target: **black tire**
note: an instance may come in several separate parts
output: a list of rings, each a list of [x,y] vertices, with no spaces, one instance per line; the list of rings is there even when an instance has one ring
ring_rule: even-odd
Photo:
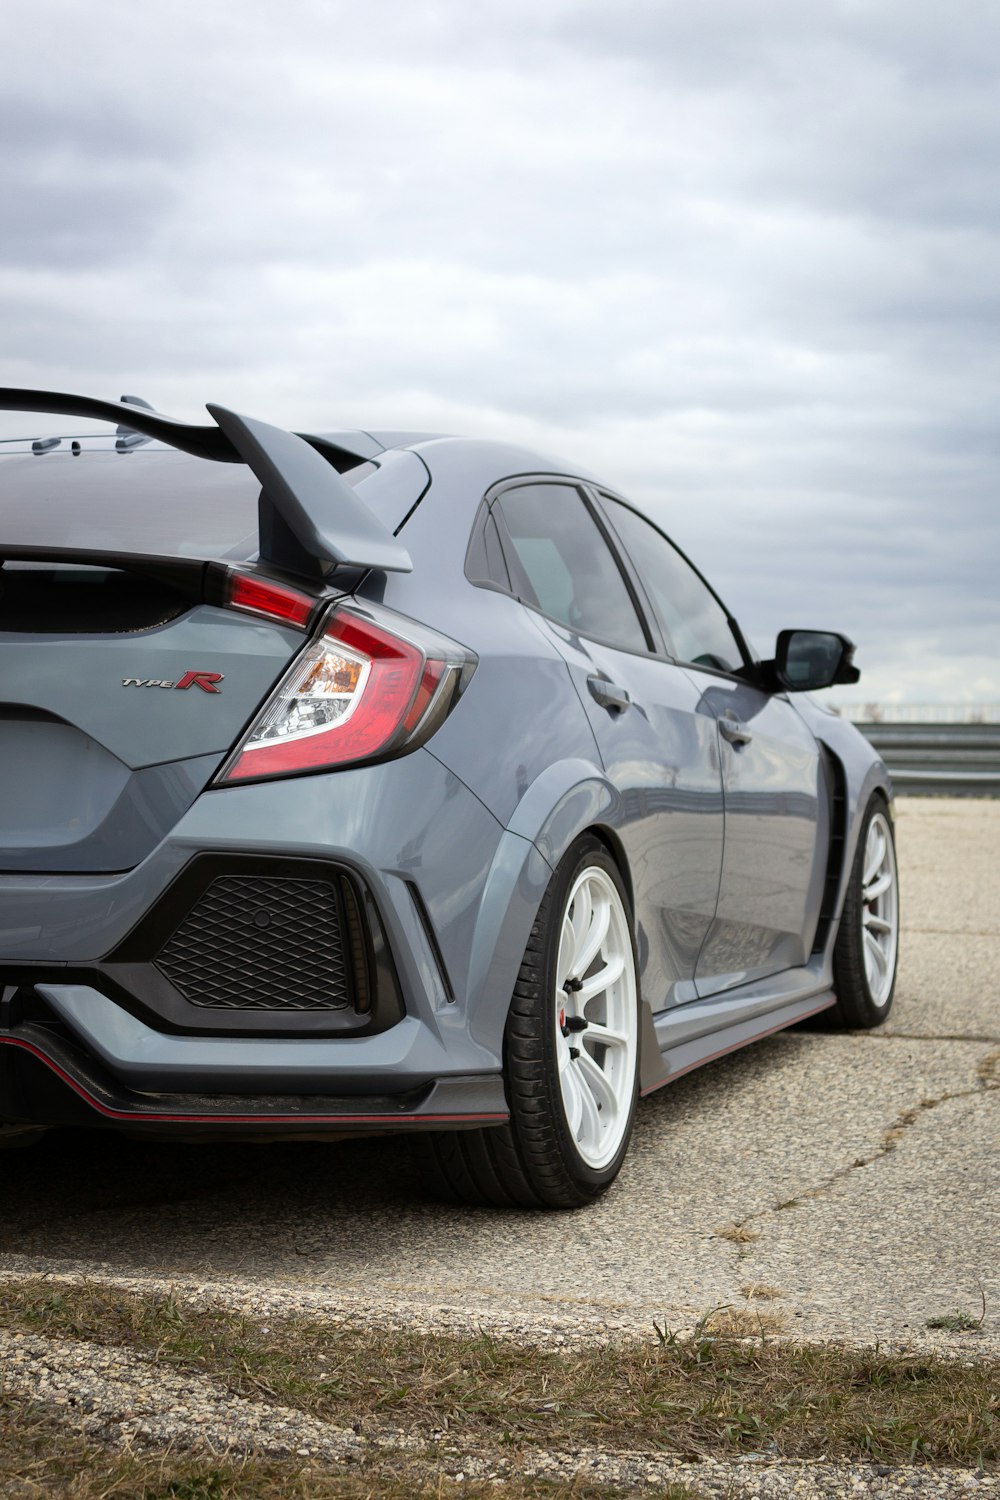
[[[870,1029],[884,1023],[890,1012],[895,990],[898,943],[899,898],[893,827],[887,802],[881,793],[875,793],[869,801],[862,822],[833,955],[833,985],[837,998],[836,1005],[826,1013],[832,1027],[843,1030]],[[872,919],[871,903],[867,903],[864,879],[866,854],[873,823],[886,842],[886,866],[892,877],[892,942],[886,941],[884,946],[892,949],[886,973],[878,976],[877,986],[873,989],[865,959],[865,922]]]
[[[619,1173],[630,1140],[638,1092],[638,1007],[635,942],[627,893],[617,868],[604,845],[592,836],[584,836],[573,845],[555,872],[538,911],[515,984],[504,1040],[505,1083],[511,1119],[507,1125],[472,1131],[443,1132],[414,1137],[413,1145],[431,1191],[448,1201],[509,1207],[574,1209],[583,1206],[604,1192]],[[623,1076],[620,1086],[627,1098],[622,1139],[610,1160],[596,1167],[587,1163],[571,1133],[559,1080],[558,1047],[561,1041],[556,992],[556,973],[560,938],[569,895],[588,868],[602,871],[614,885],[626,917],[636,1013],[636,1037],[630,1061],[631,1083]]]

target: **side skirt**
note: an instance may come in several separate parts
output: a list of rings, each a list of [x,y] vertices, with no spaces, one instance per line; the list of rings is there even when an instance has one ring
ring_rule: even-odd
[[[819,1013],[835,1004],[836,997],[828,987],[814,988],[810,992],[790,999],[786,997],[763,1007],[760,995],[696,1001],[661,1014],[654,1019],[644,1006],[641,1091],[643,1097],[691,1070]]]

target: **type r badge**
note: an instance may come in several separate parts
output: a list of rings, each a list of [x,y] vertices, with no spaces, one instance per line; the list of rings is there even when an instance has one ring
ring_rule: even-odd
[[[224,681],[224,674],[204,671],[186,671],[178,681],[132,677],[121,680],[123,685],[149,688],[178,689],[185,689],[196,686],[209,693],[217,693],[222,690],[216,685]]]

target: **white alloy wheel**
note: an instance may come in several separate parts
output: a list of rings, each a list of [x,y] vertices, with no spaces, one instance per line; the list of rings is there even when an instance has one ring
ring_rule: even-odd
[[[898,881],[893,840],[885,814],[876,811],[869,822],[863,858],[861,918],[863,953],[866,980],[873,1003],[879,1007],[885,1005],[891,996],[895,974],[898,940]]]
[[[594,1200],[614,1182],[627,1153],[638,1095],[638,982],[627,886],[609,851],[598,838],[587,832],[570,845],[554,871],[538,907],[514,987],[504,1033],[504,1082],[510,1113],[509,1123],[477,1130],[450,1131],[424,1137],[424,1161],[439,1192],[451,1201],[490,1203],[503,1207],[576,1209]]]
[[[590,864],[576,877],[565,904],[556,965],[556,1053],[561,1099],[570,1136],[584,1164],[600,1171],[614,1159],[630,1129],[638,1055],[637,988],[629,919],[617,887],[603,867]]]

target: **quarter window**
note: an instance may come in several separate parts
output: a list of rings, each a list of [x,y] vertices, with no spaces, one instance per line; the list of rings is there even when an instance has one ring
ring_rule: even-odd
[[[678,661],[733,673],[743,666],[742,654],[720,603],[691,566],[657,529],[629,507],[603,494],[602,500],[658,613],[668,648]]]
[[[579,491],[567,484],[522,485],[504,493],[498,504],[509,542],[508,559],[514,593],[550,617],[582,634],[640,653],[648,650],[646,635],[621,572],[599,528]]]

